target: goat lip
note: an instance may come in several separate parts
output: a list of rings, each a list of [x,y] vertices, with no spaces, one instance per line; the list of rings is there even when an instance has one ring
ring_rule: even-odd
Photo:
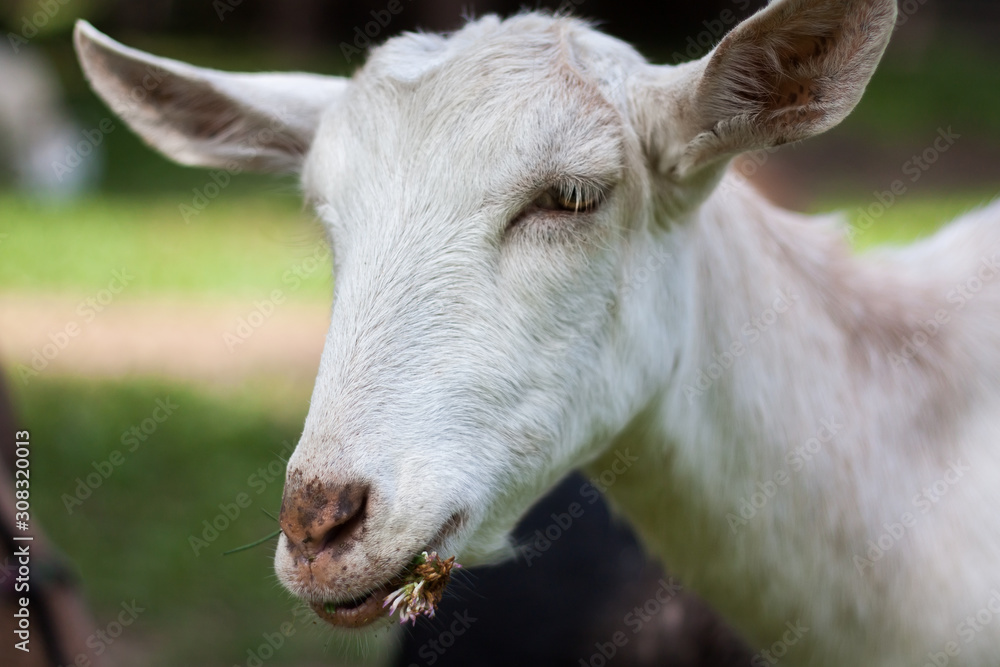
[[[334,602],[310,602],[310,608],[322,619],[333,626],[348,628],[360,628],[371,624],[382,618],[390,615],[390,611],[384,604],[386,597],[405,583],[406,568],[395,576],[379,586],[371,589],[362,596],[355,597],[351,601],[338,603]],[[449,522],[438,535],[439,538],[454,528]],[[429,546],[422,550],[426,552],[437,551],[433,547]],[[334,611],[326,611],[329,604]],[[434,544],[438,544],[439,540],[435,539]]]
[[[364,598],[357,604],[343,603],[339,605],[334,604],[332,612],[327,610],[327,603],[313,601],[310,605],[315,614],[332,626],[350,628],[360,628],[371,624],[383,617],[388,615],[389,610],[383,606],[385,598],[399,586],[389,582],[368,592]]]

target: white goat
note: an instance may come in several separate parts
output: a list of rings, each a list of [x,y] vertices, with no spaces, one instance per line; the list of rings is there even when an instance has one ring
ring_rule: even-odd
[[[1000,235],[1000,208],[983,209],[907,250],[856,257],[836,226],[774,208],[726,172],[734,154],[805,138],[837,124],[857,103],[895,25],[895,0],[779,0],[741,24],[702,60],[678,67],[649,66],[632,48],[572,19],[534,14],[476,20],[449,37],[414,33],[389,40],[351,80],[295,74],[227,74],[165,60],[123,47],[82,23],[76,32],[79,54],[93,86],[150,143],[185,164],[234,169],[302,170],[304,189],[335,240],[336,292],[332,320],[304,433],[289,463],[275,566],[282,582],[334,625],[363,626],[380,619],[389,581],[427,547],[474,564],[510,555],[508,533],[532,503],[573,467],[585,466],[658,555],[761,648],[757,664],[844,665],[1000,665]]]

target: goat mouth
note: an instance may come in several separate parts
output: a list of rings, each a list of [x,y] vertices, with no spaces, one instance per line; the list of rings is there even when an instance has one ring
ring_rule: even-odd
[[[360,595],[340,601],[311,602],[310,607],[319,617],[333,626],[348,628],[359,628],[364,627],[390,615],[390,610],[384,602],[387,597],[405,583],[407,574],[412,566],[408,565],[390,579]]]
[[[388,616],[389,610],[384,605],[385,598],[397,588],[402,581],[402,577],[396,577],[388,582],[363,594],[344,601],[336,602],[314,602],[309,604],[316,615],[333,626],[349,628],[360,628],[371,624],[384,617]]]
[[[310,606],[316,615],[333,626],[348,628],[359,628],[364,627],[390,615],[391,611],[385,603],[387,597],[406,583],[407,578],[414,566],[415,559],[384,583],[357,596],[341,601],[310,602]],[[444,539],[460,527],[465,520],[464,513],[454,513],[430,543],[436,545],[442,543]],[[436,551],[429,545],[423,552],[426,557],[427,551]]]

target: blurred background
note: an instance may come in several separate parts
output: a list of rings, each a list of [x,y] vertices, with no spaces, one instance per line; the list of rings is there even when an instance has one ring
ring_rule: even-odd
[[[34,567],[53,624],[73,626],[56,659],[0,652],[0,664],[106,665],[565,664],[746,665],[753,654],[689,597],[660,605],[638,640],[611,657],[600,653],[631,608],[651,600],[665,575],[603,507],[594,507],[535,561],[463,573],[438,621],[359,642],[315,624],[278,586],[270,567],[273,542],[223,558],[223,552],[273,533],[287,455],[300,433],[325,333],[331,296],[329,257],[322,232],[300,201],[295,180],[178,168],[147,148],[89,92],[70,47],[72,23],[82,17],[125,44],[210,67],[250,71],[295,69],[347,75],[363,62],[365,47],[408,29],[453,30],[469,15],[517,12],[519,1],[402,0],[403,10],[386,25],[376,22],[387,1],[327,2],[316,0],[2,0],[0,18],[0,357],[7,389],[0,393],[4,456],[14,429],[31,429],[32,521],[50,537]],[[1000,183],[1000,3],[977,0],[902,0],[899,24],[888,52],[858,109],[839,128],[804,144],[742,159],[737,167],[772,199],[800,211],[846,211],[857,248],[918,239],[952,217],[995,197]],[[569,9],[636,45],[652,62],[673,63],[703,55],[738,20],[764,4],[747,0],[640,3],[605,0],[574,0],[530,6]],[[579,496],[583,479],[575,478],[535,511],[517,535],[527,545]],[[9,553],[0,553],[0,591],[10,600],[15,573]],[[477,620],[455,634],[452,618],[463,613]]]

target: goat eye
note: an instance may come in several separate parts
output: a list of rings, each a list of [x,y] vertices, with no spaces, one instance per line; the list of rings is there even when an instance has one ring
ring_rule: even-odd
[[[577,214],[593,212],[603,202],[604,196],[602,191],[598,188],[590,185],[573,183],[555,186],[551,188],[536,199],[534,205],[539,208],[547,210],[562,211]]]

